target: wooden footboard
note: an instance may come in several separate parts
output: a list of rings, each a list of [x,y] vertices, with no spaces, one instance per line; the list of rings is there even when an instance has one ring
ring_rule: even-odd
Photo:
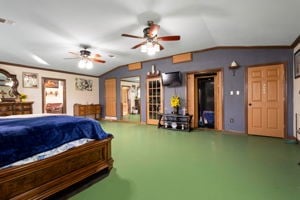
[[[113,160],[111,156],[111,143],[112,137],[99,141],[94,141],[46,159],[20,166],[0,170],[0,199],[43,199],[76,183],[91,175],[96,173],[106,168],[111,169],[113,165]]]

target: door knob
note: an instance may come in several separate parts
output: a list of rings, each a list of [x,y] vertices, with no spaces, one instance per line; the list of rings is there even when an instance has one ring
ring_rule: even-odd
[[[250,103],[247,105],[252,106],[252,104]]]

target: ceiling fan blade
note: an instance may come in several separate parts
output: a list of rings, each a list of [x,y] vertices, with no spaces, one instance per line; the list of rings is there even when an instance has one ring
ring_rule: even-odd
[[[101,55],[99,54],[95,54],[95,55],[88,57],[91,59],[100,59],[101,57]]]
[[[158,44],[160,48],[160,51],[164,49],[164,47],[160,44],[157,42],[155,43]]]
[[[136,45],[130,49],[135,49],[147,43],[147,41],[145,41],[141,43]]]
[[[156,24],[152,24],[150,27],[149,32],[150,37],[153,37],[157,35],[160,28],[160,26]]]
[[[63,59],[77,59],[81,57],[82,56],[78,53],[72,52],[68,52],[71,54],[76,56],[77,57],[65,58]]]
[[[80,57],[80,54],[78,53],[73,52],[69,52],[69,53],[77,56]]]
[[[166,36],[158,37],[157,40],[162,41],[173,41],[180,40],[180,36],[178,35],[174,35],[176,36]]]
[[[144,37],[137,36],[128,34],[121,34],[121,36],[135,38],[144,39]]]
[[[74,57],[72,58],[63,58],[66,59],[78,59],[78,57]]]
[[[100,54],[96,54],[95,53],[94,58],[100,58],[102,56]]]
[[[106,61],[94,58],[91,58],[91,59],[93,62],[106,63]]]

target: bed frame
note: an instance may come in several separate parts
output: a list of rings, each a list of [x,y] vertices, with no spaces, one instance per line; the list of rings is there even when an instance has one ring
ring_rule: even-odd
[[[113,137],[111,135],[109,138],[99,141],[93,141],[81,146],[72,149],[52,157],[39,161],[23,165],[0,170],[0,199],[44,199],[100,171],[107,169],[112,169],[113,165],[113,160],[111,156],[111,141]]]

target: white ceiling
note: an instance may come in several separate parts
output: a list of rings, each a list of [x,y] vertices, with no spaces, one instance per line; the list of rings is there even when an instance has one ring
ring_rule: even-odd
[[[248,46],[291,45],[300,34],[300,11],[300,0],[210,0],[89,0],[0,0],[0,18],[16,21],[13,25],[0,23],[0,61],[65,71],[96,76],[122,65],[162,57],[219,46]],[[143,37],[143,30],[146,26],[148,20],[152,20],[161,26],[158,36],[175,35],[181,35],[181,41],[161,42],[165,49],[152,57],[140,52],[140,48],[134,50],[130,48],[144,40],[138,39],[121,37],[122,32]],[[79,52],[81,43],[93,46],[89,49],[93,54],[99,53],[106,62],[105,64],[94,64],[93,70],[82,70],[77,67],[78,59],[64,59],[73,57],[68,51]],[[50,65],[43,65],[33,59],[33,54],[46,61]],[[115,58],[108,57],[113,54]]]

